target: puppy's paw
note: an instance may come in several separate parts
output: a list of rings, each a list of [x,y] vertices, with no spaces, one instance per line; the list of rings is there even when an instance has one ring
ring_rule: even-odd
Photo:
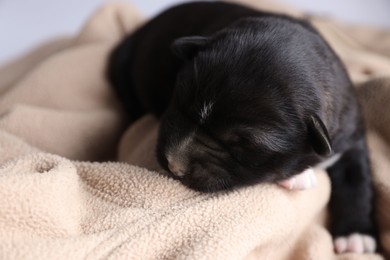
[[[358,254],[367,253],[374,253],[376,249],[376,242],[374,238],[372,236],[358,233],[355,233],[345,237],[339,237],[334,240],[334,245],[336,253],[340,254],[345,253],[360,253]]]
[[[278,182],[278,184],[284,188],[291,190],[304,190],[318,186],[317,185],[317,179],[316,177],[313,169],[310,168],[297,175],[285,180]]]

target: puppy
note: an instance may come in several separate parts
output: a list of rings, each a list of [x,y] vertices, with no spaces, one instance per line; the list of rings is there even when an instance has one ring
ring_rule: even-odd
[[[289,17],[255,10],[240,5],[217,2],[196,2],[176,6],[164,12],[127,37],[113,50],[108,63],[108,78],[128,112],[131,121],[151,112],[161,119],[156,153],[161,166],[189,188],[204,192],[211,192],[264,182],[282,182],[328,160],[336,161],[328,170],[332,185],[330,204],[331,220],[330,230],[335,238],[335,248],[337,252],[375,252],[374,227],[372,219],[372,189],[363,118],[355,92],[342,63],[318,32],[307,22]]]

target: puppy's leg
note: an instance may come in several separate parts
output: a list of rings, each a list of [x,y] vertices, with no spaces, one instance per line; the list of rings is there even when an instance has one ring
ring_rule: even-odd
[[[317,186],[317,178],[316,178],[314,170],[310,168],[301,173],[288,179],[278,182],[278,186],[279,185],[284,188],[290,190],[304,190],[312,188]]]
[[[337,163],[328,169],[332,184],[332,190],[329,208],[330,206],[331,221],[330,226],[331,232],[334,238],[335,249],[337,253],[356,252],[356,253],[373,252],[376,250],[376,244],[374,238],[375,231],[372,213],[373,194],[370,168],[366,146],[363,140],[355,147],[345,152]]]

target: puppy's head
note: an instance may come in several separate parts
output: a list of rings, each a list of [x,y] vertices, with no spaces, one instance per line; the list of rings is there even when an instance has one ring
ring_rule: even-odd
[[[290,50],[289,44],[279,37],[260,37],[250,32],[241,34],[221,33],[211,38],[195,36],[178,39],[173,46],[174,52],[184,60],[184,65],[178,76],[172,101],[161,122],[157,150],[157,154],[160,164],[184,184],[193,189],[201,191],[214,191],[261,182],[272,182],[281,180],[301,172],[331,152],[330,140],[325,126],[317,113],[321,106],[319,94],[312,79],[307,76],[312,66],[301,67],[305,63],[304,50]]]

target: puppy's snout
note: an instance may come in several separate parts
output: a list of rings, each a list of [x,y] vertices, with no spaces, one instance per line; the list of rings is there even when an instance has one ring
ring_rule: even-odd
[[[168,167],[171,172],[176,176],[180,177],[184,176],[185,170],[184,166],[177,162],[170,160],[168,163]]]

